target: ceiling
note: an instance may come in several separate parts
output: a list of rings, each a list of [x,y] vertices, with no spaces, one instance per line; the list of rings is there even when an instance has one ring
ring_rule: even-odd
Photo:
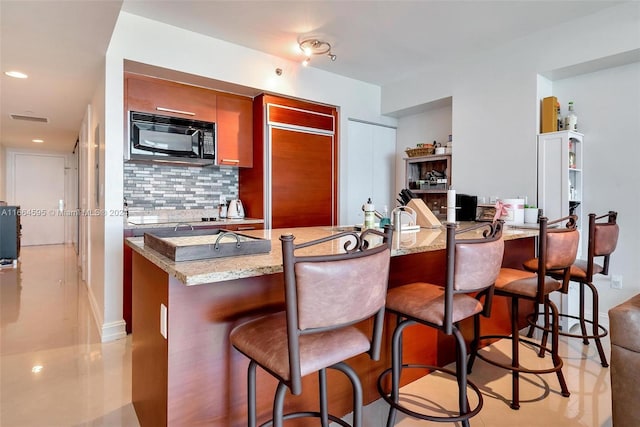
[[[16,69],[29,75],[29,79],[15,79],[1,74],[0,141],[3,146],[72,152],[86,108],[99,81],[109,40],[120,10],[145,17],[295,61],[304,59],[296,49],[297,41],[313,36],[329,42],[337,59],[333,62],[325,56],[313,57],[310,65],[334,73],[380,85],[401,79],[429,68],[571,20],[620,3],[616,1],[328,1],[236,1],[142,0],[42,1],[0,0],[0,64],[3,72]],[[11,119],[10,114],[46,118],[47,123]],[[32,143],[35,138],[44,139],[44,144]]]

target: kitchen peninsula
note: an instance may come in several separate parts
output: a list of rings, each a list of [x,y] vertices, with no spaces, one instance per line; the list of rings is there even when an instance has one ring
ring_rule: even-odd
[[[242,231],[245,235],[272,240],[270,253],[195,261],[175,262],[144,245],[143,237],[128,238],[126,243],[133,250],[133,315],[132,398],[141,426],[186,425],[246,426],[246,368],[249,361],[231,347],[227,336],[235,326],[257,316],[284,309],[283,296],[280,235],[291,232],[299,243],[338,232],[343,228],[328,226],[286,229]],[[436,284],[444,284],[445,249],[445,231],[441,229],[423,229],[417,232],[394,235],[389,286],[393,287],[412,281],[426,281]],[[433,330],[420,331],[421,340],[413,340],[410,327],[405,338],[405,354],[416,361],[444,365],[453,360],[453,340]],[[519,268],[523,260],[533,257],[536,230],[506,228],[504,232],[506,254],[502,265]],[[359,373],[363,386],[365,404],[378,399],[376,380],[381,371],[390,364],[388,342],[383,342],[383,353],[380,361],[374,363],[364,354],[348,361]],[[333,413],[346,414],[349,410],[351,396],[347,386],[329,372],[330,404]],[[260,420],[268,418],[276,381],[270,376],[258,372],[258,411]],[[286,410],[317,405],[316,376],[305,378],[303,396],[286,396]],[[509,332],[508,300],[496,298],[491,320],[483,324],[492,331]],[[392,328],[385,327],[385,341],[389,339]],[[462,325],[463,332],[469,337],[470,325]],[[364,321],[361,328],[369,328],[370,324]]]

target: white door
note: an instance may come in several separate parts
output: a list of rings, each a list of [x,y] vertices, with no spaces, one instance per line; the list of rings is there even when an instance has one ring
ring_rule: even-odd
[[[389,214],[395,206],[395,198],[394,193],[396,138],[396,129],[386,126],[349,120],[348,125],[347,156],[347,169],[346,177],[347,183],[346,212],[341,215],[345,224],[363,224],[363,218],[362,206],[370,197],[378,213],[383,213],[384,206],[388,206]]]
[[[22,232],[21,245],[26,245],[63,244],[65,231],[63,214],[65,187],[65,156],[58,156],[18,153],[15,156],[14,176],[15,200],[20,207]]]

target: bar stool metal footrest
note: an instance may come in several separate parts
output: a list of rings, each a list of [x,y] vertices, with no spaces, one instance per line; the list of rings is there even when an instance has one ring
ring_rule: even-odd
[[[380,395],[389,405],[397,410],[413,417],[429,421],[438,422],[463,422],[479,413],[483,405],[483,398],[480,389],[473,383],[467,379],[467,387],[474,391],[478,398],[478,402],[475,408],[469,410],[463,414],[456,416],[437,416],[416,412],[402,405],[394,400],[390,393],[384,390],[382,383],[387,376],[392,373],[392,368],[388,368],[378,377],[377,387]],[[415,368],[426,369],[433,371],[443,372],[456,378],[457,374],[455,371],[430,365],[416,364],[403,364],[401,370],[408,368]],[[467,398],[467,407],[469,407],[469,403]]]

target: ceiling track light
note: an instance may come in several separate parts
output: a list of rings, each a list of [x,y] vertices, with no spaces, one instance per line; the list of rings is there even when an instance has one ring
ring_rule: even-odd
[[[325,41],[313,38],[303,40],[299,44],[300,50],[304,53],[305,57],[302,63],[303,66],[307,66],[311,60],[312,55],[327,55],[331,61],[336,61],[337,56],[331,52],[331,44]]]

